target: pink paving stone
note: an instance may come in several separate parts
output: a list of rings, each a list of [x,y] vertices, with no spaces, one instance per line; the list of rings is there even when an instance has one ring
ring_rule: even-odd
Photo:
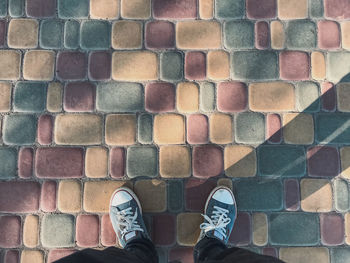
[[[328,17],[338,19],[346,19],[350,18],[350,1],[348,0],[325,0],[324,7],[325,5],[325,13],[326,17]]]
[[[175,19],[188,18],[196,18],[197,14],[197,1],[195,0],[175,0],[177,1],[169,0],[155,0],[151,2],[153,3],[152,9],[153,11],[153,16],[156,18],[171,18]]]
[[[64,99],[64,109],[69,112],[89,112],[93,111],[95,107],[95,103],[96,91],[95,85],[90,82],[72,82],[67,84],[65,88]]]
[[[4,258],[4,263],[18,263],[20,262],[19,251],[17,250],[9,250],[5,253]]]
[[[3,47],[5,44],[6,28],[6,21],[4,20],[0,20],[0,47]]]
[[[21,218],[18,216],[1,216],[0,219],[0,247],[3,248],[10,248],[19,247],[21,243]]]
[[[145,44],[147,48],[160,49],[171,48],[175,46],[175,31],[174,24],[170,22],[166,21],[151,21],[146,24],[145,35]]]
[[[153,217],[153,225],[152,229],[153,231],[152,240],[156,246],[169,246],[174,245],[176,238],[176,230],[175,232],[176,224],[176,218],[174,215],[166,214],[160,214],[162,215],[157,215]]]
[[[206,57],[204,53],[202,52],[196,51],[192,51],[194,52],[187,52],[185,56],[185,78],[192,80],[201,80],[205,79],[206,75]]]
[[[259,49],[266,49],[268,48],[270,44],[269,25],[267,22],[263,21],[258,21],[260,22],[255,23],[255,39],[256,47]]]
[[[228,112],[238,112],[246,110],[248,98],[246,85],[244,83],[238,82],[222,82],[218,84],[217,93],[217,103],[218,109],[219,111]]]
[[[101,242],[103,246],[114,246],[116,243],[116,235],[113,228],[109,215],[110,214],[106,214],[102,216],[101,221]]]
[[[32,177],[33,169],[33,149],[31,148],[21,148],[19,152],[18,163],[18,176],[25,179]]]
[[[70,255],[77,251],[73,249],[56,249],[54,250],[50,250],[48,254],[48,258],[47,259],[48,263],[51,263],[57,260]]]
[[[281,119],[279,115],[277,114],[268,114],[266,120],[266,139],[271,143],[280,143],[282,140],[282,128]]]
[[[98,216],[94,215],[78,215],[76,223],[76,235],[77,245],[81,247],[94,247],[98,246],[99,240],[99,221]]]
[[[41,199],[40,206],[42,211],[47,212],[54,212],[56,209],[56,182],[54,181],[44,181],[42,185],[41,194]]]
[[[195,146],[193,149],[192,165],[193,169],[193,176],[200,178],[207,178],[216,176],[220,175],[223,171],[223,155],[222,150],[220,147],[213,145],[207,145],[205,146]]]
[[[53,124],[53,120],[51,115],[46,115],[48,114],[44,115],[41,115],[38,120],[38,125],[37,134],[38,142],[42,145],[48,145],[52,143]]]
[[[320,214],[321,239],[322,243],[325,245],[330,246],[334,246],[343,244],[344,240],[344,225],[342,216],[339,214]]]
[[[109,52],[99,51],[98,52],[94,52],[90,53],[89,60],[89,77],[94,80],[106,80],[110,79],[111,73],[111,55]]]
[[[26,3],[26,8],[28,16],[37,17],[50,17],[55,15],[56,7],[56,0],[27,0]]]
[[[169,255],[169,262],[176,262],[189,263],[193,263],[194,262],[193,253],[193,247],[177,247],[179,248],[174,248],[170,250]]]
[[[211,192],[216,186],[216,182],[213,180],[202,180],[194,178],[191,178],[186,182],[185,187],[185,195],[186,205],[185,203],[186,210],[189,210],[195,212],[203,212],[205,207],[205,205],[207,198]]]
[[[264,247],[262,251],[263,255],[271,256],[277,258],[278,258],[278,253],[276,248],[268,247]]]
[[[322,109],[323,111],[334,112],[336,109],[336,103],[337,105],[336,98],[336,87],[330,82],[325,82],[321,84],[321,99]]]
[[[164,82],[156,82],[154,83],[150,83],[146,85],[145,94],[145,107],[147,111],[152,112],[164,112],[173,111],[175,107],[175,88],[173,84]]]
[[[249,214],[248,213],[244,213],[240,212],[242,213],[238,213],[233,230],[229,239],[229,243],[239,246],[249,245],[251,242],[251,218]]]
[[[36,182],[20,181],[16,182],[12,181],[13,182],[0,182],[0,212],[6,212],[13,213],[11,212],[20,213],[24,213],[37,212],[39,208],[40,192],[40,184]]]
[[[339,154],[337,148],[328,146],[316,146],[308,149],[307,154],[308,169],[310,177],[336,177],[339,173],[339,165],[340,167]]]
[[[83,155],[83,148],[59,147],[54,148],[38,148],[36,152],[35,161],[35,168],[37,177],[42,178],[79,178],[83,176],[83,164],[84,160]]]
[[[258,19],[267,18],[272,18],[276,17],[277,6],[276,1],[276,0],[247,0],[246,3],[247,14],[248,18]]]
[[[120,178],[124,176],[125,170],[125,152],[124,148],[116,147],[114,148],[112,148],[110,152],[110,171],[111,177],[116,178]]]
[[[333,21],[319,21],[318,24],[318,44],[319,48],[324,49],[338,49],[340,46],[340,32],[339,27],[337,23]]]
[[[87,61],[85,53],[79,52],[65,51],[58,53],[56,66],[57,76],[60,78],[64,80],[74,80],[83,79],[86,77]]]
[[[303,52],[293,51],[285,51],[281,53],[280,54],[280,75],[282,79],[289,80],[305,80],[309,79],[309,63],[310,65],[308,53]]]
[[[193,144],[204,144],[208,142],[208,119],[206,115],[200,114],[192,114],[187,117],[187,139],[188,143]]]
[[[285,209],[288,211],[296,211],[299,209],[300,205],[300,197],[299,184],[297,180],[293,179],[288,179],[284,181],[284,191]]]

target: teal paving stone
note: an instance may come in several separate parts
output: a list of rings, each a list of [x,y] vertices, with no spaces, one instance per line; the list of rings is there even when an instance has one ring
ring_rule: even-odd
[[[65,214],[47,214],[43,216],[41,226],[41,242],[44,247],[53,248],[71,247],[75,246],[74,238],[75,232],[75,224],[73,215]]]
[[[5,144],[10,145],[29,145],[35,143],[36,129],[36,124],[37,122],[35,116],[31,115],[24,115],[15,114],[9,115],[4,117],[3,132],[3,140]]]
[[[314,82],[304,81],[306,82],[301,82],[297,83],[296,88],[296,94],[297,100],[296,101],[297,110],[301,112],[318,112],[320,109],[320,89],[318,84]]]
[[[261,176],[272,176],[295,177],[301,177],[305,175],[306,171],[306,155],[305,150],[303,146],[276,145],[262,145],[264,146],[259,146],[257,150],[258,154],[258,171]]]
[[[90,0],[57,0],[58,2],[58,16],[61,18],[87,18],[89,14],[89,4]]]
[[[144,107],[143,89],[141,84],[135,83],[113,82],[109,82],[107,83],[102,83],[98,84],[97,88],[97,92],[96,105],[97,110],[107,112],[132,112],[143,111]]]
[[[81,48],[86,49],[93,50],[97,50],[108,49],[110,46],[110,37],[111,33],[110,24],[106,21],[93,20],[91,21],[86,21],[81,24],[80,41]]]
[[[138,141],[143,144],[150,144],[152,143],[153,133],[153,118],[151,114],[148,114],[147,113],[139,115],[138,120]]]
[[[244,18],[243,17],[245,14],[245,1],[243,0],[216,0],[215,3],[215,17],[221,19]]]
[[[170,180],[168,181],[167,182],[167,192],[168,208],[169,212],[176,213],[183,211],[184,196],[183,189],[183,182],[179,180]]]
[[[209,82],[203,82],[201,83],[200,84],[200,108],[201,110],[206,112],[210,112],[214,111],[215,107],[215,86],[213,83]]]
[[[258,179],[243,179],[233,182],[234,186],[234,192],[238,210],[243,211],[279,211],[283,209],[283,185],[281,181],[277,179],[272,180]]]
[[[156,177],[158,174],[158,155],[156,147],[146,146],[135,146],[133,147],[129,147],[127,151],[127,175],[131,178],[139,177],[143,176],[148,177]]]
[[[17,173],[17,152],[15,149],[11,148],[0,147],[0,179],[7,179],[15,177]]]
[[[161,79],[169,81],[173,81],[182,80],[183,76],[183,57],[181,53],[179,52],[174,52],[170,51],[172,52],[165,52],[160,55],[160,73]]]
[[[340,248],[332,248],[330,252],[331,258],[331,262],[334,263],[349,263],[350,261],[350,247],[342,247]]]
[[[310,17],[314,18],[318,18],[323,17],[324,10],[323,5],[323,0],[309,0],[309,9]]]
[[[247,143],[256,144],[264,142],[265,138],[265,118],[263,114],[259,113],[249,112],[239,113],[235,118],[235,134],[236,142],[241,143]]]
[[[321,113],[319,114],[315,114],[315,137],[316,141],[320,143],[335,144],[350,144],[350,114],[346,113]]]
[[[238,51],[233,53],[231,62],[233,71],[233,78],[238,80],[255,79],[263,80],[274,79],[278,78],[279,73],[278,64],[278,57],[275,52],[267,51]]]
[[[39,41],[40,45],[41,48],[50,49],[60,49],[62,46],[63,33],[64,29],[63,30],[64,25],[62,21],[53,19],[49,19],[47,20],[42,20],[40,27]]]
[[[7,15],[7,11],[8,5],[7,0],[0,0],[0,17],[3,17]]]
[[[317,32],[315,23],[308,20],[294,20],[296,21],[292,21],[288,22],[286,29],[286,44],[287,48],[294,49],[308,49],[315,48],[317,43]]]
[[[46,109],[47,91],[46,82],[18,82],[14,90],[14,94],[13,105],[14,111],[19,112],[41,112]]]
[[[244,48],[246,49],[250,48],[254,48],[255,37],[254,36],[254,23],[250,21],[246,20],[248,21],[240,20],[242,21],[229,21],[224,24],[224,44],[226,48],[231,49],[240,49]]]
[[[65,22],[64,31],[64,44],[65,48],[72,49],[76,49],[79,47],[80,33],[80,24],[78,21],[72,20],[71,21],[67,21]]]
[[[8,5],[9,11],[9,15],[12,17],[19,17],[23,16],[24,12],[24,0],[9,0]]]
[[[269,239],[270,245],[287,246],[311,246],[318,245],[320,240],[319,217],[317,213],[300,213],[274,213],[270,215],[269,222]]]
[[[349,205],[350,201],[349,190],[349,186],[347,182],[347,181],[341,179],[337,179],[333,182],[334,194],[334,201],[336,210],[342,212],[346,212],[348,211],[350,207]]]
[[[332,82],[334,83],[338,83],[340,81],[349,74],[350,70],[350,52],[328,52],[327,55],[326,69],[327,75],[327,79]]]

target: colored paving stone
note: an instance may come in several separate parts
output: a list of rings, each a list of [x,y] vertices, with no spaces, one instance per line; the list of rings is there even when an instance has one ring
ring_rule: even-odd
[[[333,214],[321,214],[320,217],[321,238],[321,242],[326,245],[333,246],[342,244],[344,240],[344,224],[343,219],[341,215]]]
[[[265,122],[264,115],[259,113],[255,113],[251,112],[252,113],[245,112],[247,113],[239,113],[235,119],[235,137],[237,142],[242,143],[249,144],[253,144],[262,143],[265,139]]]
[[[160,75],[161,79],[168,80],[181,80],[183,76],[183,61],[182,54],[178,52],[174,52],[171,51],[167,52],[161,53],[160,58]]]
[[[101,240],[101,244],[105,246],[112,246],[116,245],[116,235],[113,228],[110,218],[109,214],[106,214],[102,216],[101,221],[101,234],[100,232]]]
[[[166,182],[154,179],[152,180],[140,180],[135,183],[134,188],[135,193],[139,197],[142,208],[144,212],[149,213],[156,213],[165,212],[167,208],[167,191]]]
[[[347,182],[344,180],[338,179],[333,182],[334,196],[334,205],[336,210],[342,212],[346,212],[350,207],[349,190],[349,186]]]
[[[309,77],[309,57],[307,53],[294,51],[285,51],[280,54],[280,74],[282,79],[291,80],[307,80]]]
[[[9,0],[8,7],[9,11],[9,15],[13,17],[19,17],[23,16],[24,10],[24,1],[20,0]]]
[[[177,216],[177,243],[183,246],[194,246],[196,243],[200,233],[200,230],[199,225],[203,222],[203,218],[200,214],[196,213],[182,213]]]
[[[80,52],[76,52],[64,51],[59,53],[58,53],[57,57],[56,66],[56,72],[58,77],[64,80],[73,80],[84,79],[86,76],[86,71],[87,59],[85,54]]]
[[[110,25],[108,22],[104,21],[86,21],[81,24],[80,41],[81,48],[86,49],[93,50],[108,49],[110,45]]]
[[[142,44],[142,27],[141,23],[134,21],[118,21],[113,24],[112,33],[112,47],[115,49],[134,49],[141,48]]]
[[[266,245],[268,241],[268,225],[267,218],[266,214],[262,213],[255,213],[252,218],[253,232],[252,230],[253,238],[253,242],[255,245],[262,246]]]
[[[266,49],[269,47],[270,43],[269,36],[270,36],[269,31],[269,25],[268,23],[264,21],[260,21],[255,24],[255,33],[256,31],[255,38],[255,46],[259,49]]]
[[[233,142],[233,138],[232,117],[230,115],[226,114],[219,113],[215,113],[210,115],[209,122],[209,128],[210,140],[212,143],[221,144],[225,144]]]
[[[5,144],[10,145],[30,145],[35,142],[36,130],[36,118],[32,115],[17,114],[15,115],[11,115],[5,116],[3,124],[3,140]]]
[[[214,110],[215,106],[215,85],[212,83],[208,82],[204,82],[200,84],[200,109],[205,112],[211,112]]]
[[[136,115],[128,114],[111,114],[107,116],[105,122],[105,140],[108,145],[131,145],[135,143],[136,137]]]
[[[225,39],[224,43],[226,48],[231,49],[246,49],[254,47],[254,23],[253,23],[249,21],[229,21],[224,24],[224,31]]]
[[[111,54],[108,52],[99,51],[101,52],[96,52],[90,53],[89,60],[89,75],[91,79],[96,80],[106,80],[110,79],[111,71]]]
[[[342,0],[331,1],[329,0],[325,0],[324,7],[325,5],[325,16],[328,17],[338,19],[346,19],[350,18],[350,4],[348,1]]]
[[[90,16],[95,19],[113,19],[118,17],[119,9],[119,2],[116,0],[101,0],[103,1],[97,0],[90,0]]]
[[[340,47],[340,34],[339,27],[337,23],[333,21],[322,21],[318,22],[318,46],[322,49],[336,49]]]
[[[269,143],[279,144],[282,140],[281,117],[277,114],[268,114],[266,118],[266,138]]]
[[[46,106],[46,95],[47,91],[46,84],[41,82],[18,82],[14,90],[13,98],[14,110],[18,112],[40,112],[45,110]]]
[[[154,49],[162,49],[171,48],[175,46],[175,30],[174,26],[171,22],[161,21],[151,21],[146,24],[145,29],[145,45],[147,48]]]
[[[6,33],[6,28],[7,22],[4,20],[0,20],[0,47],[2,47],[5,45],[6,39],[5,41]]]
[[[145,19],[149,18],[150,17],[151,5],[151,0],[121,0],[121,16],[124,18]]]
[[[21,244],[21,236],[20,238],[21,232],[21,218],[18,216],[1,216],[0,219],[0,244],[2,248],[10,248],[19,247]]]
[[[164,214],[162,215],[158,215],[153,217],[153,232],[152,239],[155,245],[162,246],[170,246],[174,244],[175,242],[176,235],[175,230],[176,232],[175,221],[176,217],[172,215],[168,214]]]
[[[20,48],[25,49],[32,48],[36,48],[38,44],[38,34],[39,28],[38,21],[33,19],[15,19],[11,20],[8,26],[8,46],[12,48]]]
[[[182,82],[177,85],[176,92],[176,96],[177,108],[179,112],[189,113],[190,112],[194,112],[198,111],[199,105],[199,86],[191,82]]]
[[[102,147],[91,147],[86,150],[85,161],[85,173],[87,177],[94,178],[101,178],[106,177],[107,173],[108,156],[107,149]]]
[[[341,33],[342,43],[342,47],[346,49],[350,49],[350,22],[342,22],[341,25]]]
[[[209,51],[207,55],[207,74],[208,78],[218,80],[224,79],[228,79],[230,75],[229,55],[230,54],[224,51]]]
[[[157,151],[155,147],[145,146],[135,146],[133,147],[129,147],[127,153],[127,175],[131,178],[140,177],[138,176],[156,177],[158,173],[158,155]]]
[[[243,18],[243,17],[245,13],[244,9],[244,5],[245,5],[243,0],[232,1],[230,0],[218,0],[216,1],[215,2],[215,17],[221,19]]]
[[[39,242],[39,217],[34,215],[28,215],[25,219],[23,227],[23,244],[27,247],[33,248],[37,246]]]
[[[191,211],[197,212],[201,212],[204,211],[207,197],[208,197],[211,192],[216,186],[216,184],[214,180],[206,180],[194,178],[190,178],[185,184],[184,191],[186,201],[185,204],[185,209]]]
[[[233,146],[226,146],[224,152],[224,163],[225,175],[232,177],[252,177],[256,175],[257,167],[256,154],[254,148],[247,146],[243,146],[235,145]]]
[[[344,215],[345,219],[345,243],[349,245],[350,243],[350,236],[349,238],[350,230],[350,213],[348,213]]]
[[[191,144],[204,144],[208,142],[208,120],[206,116],[201,114],[192,114],[187,117],[187,142]]]
[[[281,49],[283,48],[285,39],[284,32],[283,24],[279,21],[272,21],[270,25],[270,27],[271,33],[270,31],[271,37],[271,47],[274,49]]]
[[[323,0],[311,0],[313,1],[309,1],[309,13],[311,17],[322,17],[324,12],[324,9]]]
[[[183,189],[184,189],[182,180],[170,180],[172,181],[168,181],[167,194],[167,198],[168,202],[167,207],[168,205],[168,211],[171,212],[176,213],[182,211],[183,207]]]
[[[303,179],[300,184],[301,192],[301,210],[308,212],[330,212],[332,209],[332,189],[331,185],[329,181],[324,179]]]
[[[176,114],[164,114],[160,115],[156,115],[154,119],[154,125],[153,130],[154,142],[157,144],[180,144],[185,142],[185,125],[183,116]]]
[[[47,258],[48,262],[54,262],[54,261],[70,255],[75,252],[77,251],[73,249],[53,249],[49,251]]]
[[[204,146],[194,146],[192,153],[192,162],[193,176],[200,178],[206,178],[218,176],[222,173],[224,168],[223,157],[222,151],[220,147],[213,145],[208,145]]]
[[[316,38],[316,25],[312,22],[304,20],[299,20],[301,21],[294,21],[288,22],[286,30],[286,46],[291,49],[306,49],[315,48],[317,39]],[[320,46],[320,41],[319,44]]]
[[[80,211],[81,209],[81,184],[79,181],[75,180],[73,181],[62,181],[59,183],[58,192],[58,207],[57,207],[61,212],[66,213],[76,213]]]
[[[350,249],[348,248],[333,248],[330,253],[331,253],[331,262],[338,263],[345,263],[348,258],[349,258],[350,254]]]
[[[308,163],[308,171],[310,176],[315,177],[334,177],[338,175],[340,171],[340,165],[339,154],[336,148],[327,146],[314,146],[316,147],[309,148],[307,153]]]
[[[349,61],[350,57],[350,53],[346,52],[331,52],[327,54],[327,59],[326,63],[327,67],[326,73],[327,71],[327,80],[328,80],[334,83],[337,83],[350,72],[350,65]]]
[[[153,0],[152,2],[153,16],[156,18],[167,18],[174,19],[191,18],[195,18],[197,15],[197,5],[195,0],[181,0],[175,3],[170,1],[171,2],[165,1],[167,2],[160,0]]]
[[[36,250],[23,250],[21,254],[21,262],[26,263],[33,262],[44,263],[44,254],[42,251]]]
[[[164,82],[153,82],[155,83],[150,83],[146,85],[145,92],[145,107],[147,111],[152,112],[164,112],[173,111],[175,107],[175,88],[173,84]]]
[[[60,112],[62,108],[62,98],[63,88],[61,84],[56,82],[53,82],[49,84],[47,90],[47,101],[46,106],[48,111],[53,112]]]
[[[52,80],[54,76],[54,64],[55,56],[54,52],[48,51],[42,51],[32,50],[34,51],[29,51],[25,53],[23,64],[23,75],[24,79],[29,80]]]
[[[240,212],[242,213],[238,213],[235,223],[235,226],[231,234],[229,241],[230,243],[235,245],[236,246],[240,246],[249,245],[251,242],[251,218],[249,214],[248,213],[244,213]]]
[[[16,176],[17,170],[17,154],[16,150],[12,148],[0,147],[0,161],[1,159],[0,166],[0,177],[1,179],[12,178]]]
[[[114,147],[116,148],[112,148],[110,152],[110,160],[109,164],[110,164],[109,168],[111,177],[116,178],[121,178],[124,176],[125,172],[125,152],[124,148],[118,147]],[[106,159],[106,163],[107,165],[107,161]]]
[[[151,114],[148,114],[147,113],[139,115],[138,122],[138,140],[139,142],[144,144],[148,144],[152,143],[153,133],[153,118]]]
[[[56,1],[54,0],[27,0],[26,3],[26,12],[28,16],[35,17],[53,17],[56,11]]]
[[[64,31],[63,24],[60,20],[42,20],[41,24],[40,25],[40,32],[39,39],[40,47],[47,49],[59,49],[62,47],[63,31]]]
[[[161,146],[159,154],[159,167],[161,176],[167,178],[178,178],[189,177],[191,174],[191,166],[190,153],[189,148],[182,146]]]
[[[5,253],[5,250],[2,254],[1,252],[2,260],[4,260],[4,262],[9,263],[18,263],[20,258],[19,253],[19,252],[20,251],[12,249],[14,250],[7,250]]]
[[[298,0],[294,1],[282,0],[278,0],[278,17],[283,20],[292,19],[297,19],[306,18],[308,15],[308,1],[306,0]]]
[[[313,261],[321,263],[329,263],[329,251],[327,248],[321,247],[301,247],[295,248],[290,247],[286,248],[281,248],[280,251],[280,259],[286,262],[308,262]]]
[[[312,52],[311,57],[311,67],[312,77],[315,79],[319,80],[323,80],[326,76],[326,64],[324,56],[324,54],[320,52]]]
[[[72,49],[76,49],[79,47],[80,33],[80,23],[77,21],[73,20],[69,20],[65,22],[64,29],[64,46],[67,48]]]
[[[217,90],[217,106],[219,111],[228,112],[237,112],[246,110],[248,98],[247,97],[247,89],[244,83],[238,82],[222,82],[218,85]]]
[[[349,118],[347,114],[317,114],[315,121],[316,141],[322,143],[334,144],[343,143],[347,144],[349,136],[350,136],[348,126],[347,120]]]
[[[349,161],[350,163],[350,148],[348,147],[343,147],[341,148],[340,149],[341,168],[341,174],[345,179],[349,178],[350,174],[349,175],[350,169],[347,168],[350,168]]]
[[[77,217],[76,224],[76,244],[80,247],[94,247],[98,245],[99,241],[99,221],[98,216],[94,215],[80,215]]]
[[[283,116],[283,134],[285,143],[290,144],[312,144],[314,140],[314,127],[312,115],[304,113],[290,113]]]
[[[313,82],[299,82],[296,86],[296,96],[297,110],[301,112],[318,112],[320,108],[320,101],[319,99],[320,89],[317,83]]]
[[[95,87],[92,83],[88,82],[69,82],[65,87],[64,96],[63,100],[64,110],[68,112],[77,112],[81,111],[84,112],[93,111],[95,107]]]
[[[58,0],[58,15],[59,17],[64,19],[69,18],[84,18],[88,17],[89,11],[89,0]]]
[[[199,3],[199,15],[201,19],[209,19],[213,18],[213,6],[214,1],[212,0],[200,0]]]
[[[322,96],[321,98],[322,110],[327,112],[334,112],[336,109],[336,90],[335,92],[336,87],[330,82],[323,82],[321,85],[321,92]]]
[[[241,180],[234,182],[234,191],[238,209],[242,211],[278,211],[282,210],[283,206],[283,186],[280,180],[264,180],[248,179],[246,180]]]
[[[40,206],[42,211],[47,212],[52,212],[56,210],[56,182],[52,181],[44,181],[42,185],[41,194]]]
[[[18,176],[21,178],[27,179],[31,177],[32,177],[33,169],[33,149],[31,148],[21,148],[19,152],[18,161]]]
[[[185,78],[189,79],[190,80],[200,80],[205,79],[206,75],[206,57],[204,53],[202,52],[187,52],[185,56],[185,70],[184,68],[185,74]]]
[[[0,50],[0,59],[2,62],[0,65],[0,79],[3,80],[15,80],[19,79],[20,75],[21,54],[22,53],[17,51],[11,50]]]
[[[262,0],[264,1],[258,0],[248,0],[246,3],[247,14],[248,18],[259,19],[269,18],[273,18],[276,17],[277,5],[277,4],[276,0]]]
[[[288,211],[297,211],[300,207],[300,195],[299,184],[297,180],[295,179],[288,179],[284,181],[284,191],[285,209]]]
[[[341,83],[336,86],[338,109],[338,110],[344,112],[350,112],[349,102],[350,100],[350,84],[348,83]]]

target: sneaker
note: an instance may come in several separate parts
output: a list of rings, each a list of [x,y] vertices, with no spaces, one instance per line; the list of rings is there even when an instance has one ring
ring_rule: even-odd
[[[113,228],[116,233],[120,246],[124,248],[129,242],[136,239],[140,239],[145,238],[150,239],[149,235],[145,226],[142,216],[142,211],[140,203],[137,197],[133,191],[125,187],[121,187],[116,190],[112,195],[110,202],[110,219],[112,223]]]
[[[237,216],[237,208],[234,196],[231,190],[224,186],[218,186],[211,192],[207,200],[203,216],[206,221],[200,225],[201,232],[198,241],[199,241],[206,236],[211,238],[215,238],[221,241],[226,245],[233,228],[235,220]]]

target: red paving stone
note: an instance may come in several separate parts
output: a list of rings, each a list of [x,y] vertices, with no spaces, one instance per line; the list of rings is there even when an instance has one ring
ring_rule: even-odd
[[[110,150],[110,173],[112,178],[121,178],[124,176],[125,172],[125,161],[126,163],[125,156],[125,149],[120,147],[115,147]]]
[[[297,180],[295,179],[288,179],[284,181],[284,191],[285,209],[288,211],[295,211],[299,209],[300,207],[300,195],[299,184]]]
[[[94,52],[90,53],[89,60],[89,75],[91,79],[96,80],[106,80],[110,79],[111,73],[111,55],[109,52],[99,51],[98,52]]]
[[[339,27],[337,23],[333,21],[319,21],[318,24],[318,44],[321,49],[336,49],[340,47],[340,34]]]
[[[78,112],[76,111],[86,112],[93,111],[95,107],[95,103],[96,91],[95,85],[89,82],[72,82],[67,84],[65,88],[64,99],[64,110],[71,112]]]
[[[308,172],[311,177],[336,177],[339,173],[340,162],[339,161],[339,154],[337,148],[328,146],[316,146],[308,149],[307,155],[308,163]]]
[[[219,111],[228,112],[238,112],[246,110],[248,99],[247,88],[245,84],[240,82],[222,82],[218,84],[217,93],[217,106]]]
[[[26,3],[26,11],[28,15],[28,16],[37,17],[51,17],[55,15],[56,9],[56,0],[27,0]]]
[[[347,0],[325,0],[324,7],[325,5],[325,16],[330,18],[341,19],[346,19],[350,18],[350,2]]]
[[[150,83],[146,85],[145,92],[145,107],[147,111],[154,112],[164,112],[173,111],[175,107],[175,88],[173,84],[164,82],[156,82],[154,83]]]
[[[195,0],[181,0],[175,1],[153,0],[152,2],[153,16],[156,18],[172,18],[176,19],[187,18],[195,18],[197,15],[197,1]]]
[[[325,111],[332,112],[336,110],[336,103],[337,105],[336,98],[336,92],[335,87],[332,83],[328,82],[323,82],[321,85],[321,100],[322,110]]]
[[[267,22],[263,21],[260,21],[255,24],[255,39],[256,47],[259,49],[266,49],[269,47],[270,43],[269,25]]]
[[[266,139],[271,143],[280,143],[282,140],[282,128],[281,117],[277,114],[268,114],[266,120]]]
[[[31,178],[33,173],[33,149],[31,148],[21,148],[19,152],[18,161],[18,176],[25,179]]]
[[[237,216],[233,230],[229,239],[229,243],[231,243],[237,246],[242,246],[249,245],[251,242],[251,218],[249,214],[249,213],[240,212]]]
[[[192,154],[192,160],[193,176],[200,178],[205,178],[214,177],[220,175],[223,171],[223,154],[221,148],[217,146],[213,145],[208,145],[204,146],[194,146]]]
[[[185,56],[185,78],[192,80],[201,80],[205,78],[206,76],[206,57],[204,53],[202,52],[192,51],[194,52],[187,52]]]
[[[216,182],[213,180],[203,180],[192,178],[190,178],[185,184],[185,209],[191,211],[204,213],[205,205],[207,199],[210,193],[216,186]]]
[[[19,251],[17,250],[7,250],[7,251],[4,256],[4,263],[19,263],[20,259]]]
[[[310,65],[309,58],[308,54],[304,52],[294,51],[285,51],[280,54],[280,75],[282,79],[289,80],[305,80],[309,78],[309,73]]]
[[[86,54],[81,52],[80,52],[63,51],[58,54],[56,68],[57,76],[62,79],[65,80],[75,80],[84,79],[86,76],[87,61]]]
[[[192,114],[187,117],[187,139],[188,143],[193,144],[204,144],[208,142],[208,119],[206,115],[200,114]]]
[[[104,246],[114,246],[116,243],[116,235],[111,222],[109,214],[106,214],[102,216],[101,221],[101,244]]]
[[[342,216],[338,214],[320,214],[320,220],[321,236],[321,240],[324,245],[331,246],[335,246],[343,244],[344,240],[344,221]]]
[[[45,212],[52,212],[56,210],[56,197],[57,191],[56,182],[54,181],[44,181],[42,185],[41,194],[41,200],[40,204],[41,210],[43,210]]]
[[[259,19],[268,18],[272,18],[276,17],[277,11],[277,1],[275,0],[247,0],[246,2],[247,14],[248,18]]]
[[[81,247],[95,247],[98,245],[99,241],[99,221],[98,216],[94,215],[80,215],[77,217],[76,226],[76,235],[77,245]]]
[[[145,44],[147,48],[160,49],[172,48],[175,44],[175,31],[174,24],[170,22],[164,21],[151,21],[146,24],[145,33]]]
[[[176,238],[176,217],[175,215],[167,214],[163,214],[161,215],[157,215],[153,217],[152,231],[152,240],[156,246],[171,246],[175,244]]]
[[[37,134],[38,142],[42,145],[48,145],[52,143],[53,125],[53,119],[51,115],[41,115],[38,120],[38,129]]]
[[[10,248],[19,247],[21,244],[21,218],[18,216],[1,216],[0,219],[0,247],[5,248]]]
[[[70,255],[76,251],[77,250],[71,249],[53,249],[55,250],[50,250],[48,254],[48,258],[47,259],[48,263],[51,263],[57,260]]]

